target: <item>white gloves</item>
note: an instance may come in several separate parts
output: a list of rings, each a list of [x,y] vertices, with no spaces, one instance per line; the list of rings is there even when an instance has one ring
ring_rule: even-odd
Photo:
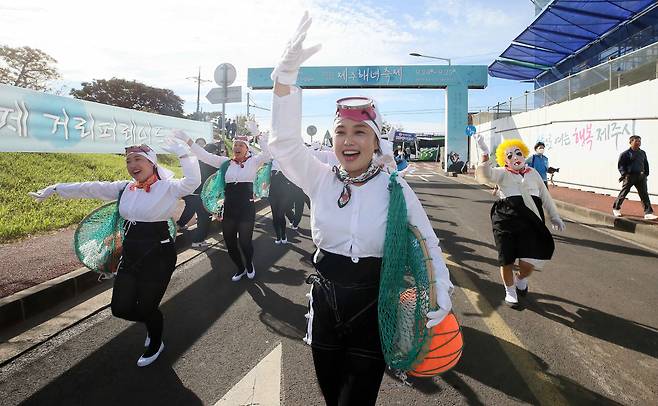
[[[170,153],[177,155],[179,158],[190,153],[190,150],[187,144],[182,143],[179,138],[167,137],[164,142],[161,146],[164,150]]]
[[[295,33],[283,53],[280,61],[278,62],[271,75],[271,79],[276,82],[286,85],[295,85],[300,67],[304,62],[321,49],[321,43],[310,48],[304,49],[302,47],[307,31],[311,24],[312,20],[307,12],[305,12]]]
[[[35,199],[38,204],[42,202],[50,196],[55,193],[56,187],[58,185],[51,185],[47,187],[36,192],[28,192],[28,195]]]
[[[559,216],[551,219],[552,226],[553,230],[560,231],[565,231],[566,227],[564,223]]]
[[[487,145],[484,140],[483,135],[479,134],[474,135],[478,146],[480,150],[482,155],[489,155],[490,153],[489,149]]]
[[[192,140],[191,139],[184,131],[177,129],[176,129],[172,131],[173,137],[180,140],[189,145]]]
[[[438,283],[436,285],[437,303],[439,310],[435,311],[431,311],[427,313],[428,320],[426,324],[426,328],[431,328],[441,323],[446,316],[450,313],[452,306],[449,289],[445,288],[442,284]]]

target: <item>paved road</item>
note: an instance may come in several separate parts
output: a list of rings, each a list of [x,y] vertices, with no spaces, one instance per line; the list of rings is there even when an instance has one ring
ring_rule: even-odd
[[[378,405],[486,404],[655,404],[658,378],[658,272],[658,255],[570,222],[566,232],[556,236],[556,254],[552,263],[532,277],[529,295],[519,311],[504,306],[488,214],[492,198],[486,191],[422,170],[409,179],[427,211],[442,242],[455,286],[454,308],[463,325],[465,352],[456,369],[432,380],[413,380],[410,388],[389,375],[385,376]],[[306,306],[306,276],[311,272],[310,255],[313,249],[307,219],[287,247],[273,245],[270,217],[259,219],[255,235],[257,274],[255,281],[229,282],[233,269],[222,244],[180,267],[174,277],[164,301],[166,349],[161,359],[147,369],[135,367],[145,333],[143,327],[114,318],[105,310],[64,332],[0,370],[0,389],[3,405],[20,404],[215,404],[265,357],[281,345],[281,405],[323,405],[315,383],[310,352],[303,342]]]

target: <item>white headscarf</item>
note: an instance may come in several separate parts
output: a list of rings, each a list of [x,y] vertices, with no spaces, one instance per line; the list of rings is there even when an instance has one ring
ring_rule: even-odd
[[[131,154],[135,154],[140,155],[144,157],[150,161],[155,167],[157,172],[158,177],[163,180],[167,180],[174,177],[174,173],[170,170],[159,165],[158,166],[157,155],[152,148],[149,152],[145,152],[141,151],[128,153]]]

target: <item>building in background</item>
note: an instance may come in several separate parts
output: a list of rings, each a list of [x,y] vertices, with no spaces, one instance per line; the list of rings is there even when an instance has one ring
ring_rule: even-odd
[[[553,0],[548,3],[534,20],[489,67],[489,76],[534,83],[536,90],[520,95],[512,95],[472,117],[473,123],[493,148],[506,138],[522,138],[531,147],[538,141],[543,141],[552,166],[561,168],[556,184],[615,195],[619,189],[617,162],[618,154],[628,148],[629,135],[639,135],[651,162],[658,164],[658,2],[650,0],[589,1]],[[649,176],[649,191],[658,197],[658,176]],[[474,145],[471,149],[470,162],[478,162]]]

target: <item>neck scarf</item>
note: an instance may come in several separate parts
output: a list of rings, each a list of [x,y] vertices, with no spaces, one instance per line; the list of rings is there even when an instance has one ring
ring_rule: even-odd
[[[130,184],[129,188],[132,192],[133,191],[137,188],[138,189],[144,189],[145,192],[150,192],[150,189],[151,185],[158,181],[158,177],[155,173],[143,182],[137,182],[137,181]]]
[[[339,208],[345,207],[351,198],[351,194],[350,185],[357,183],[365,183],[377,175],[381,171],[381,167],[372,162],[371,162],[367,170],[357,177],[350,177],[347,171],[337,166],[333,166],[333,170],[339,180],[344,184],[342,192],[337,201]]]
[[[505,169],[511,173],[523,175],[531,171],[531,169],[527,167],[524,167],[524,168],[520,170],[516,170],[511,168],[507,166],[505,166]]]
[[[244,162],[246,162],[250,157],[251,156],[246,156],[243,158],[239,159],[234,157],[232,160],[234,162],[240,166],[242,168],[244,168]]]

